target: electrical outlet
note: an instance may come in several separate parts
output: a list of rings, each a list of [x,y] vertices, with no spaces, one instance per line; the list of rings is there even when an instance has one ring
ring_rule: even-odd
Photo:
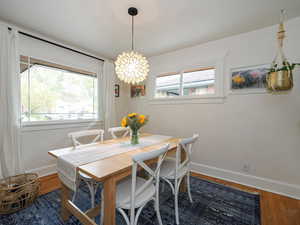
[[[243,171],[247,173],[249,173],[251,169],[251,167],[249,163],[245,163],[242,168],[242,172]]]

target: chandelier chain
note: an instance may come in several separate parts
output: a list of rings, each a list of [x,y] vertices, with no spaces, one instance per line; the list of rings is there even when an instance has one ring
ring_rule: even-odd
[[[131,43],[132,41],[131,45],[131,49],[133,52],[134,48],[134,16],[132,16],[132,29],[131,40],[132,38]]]

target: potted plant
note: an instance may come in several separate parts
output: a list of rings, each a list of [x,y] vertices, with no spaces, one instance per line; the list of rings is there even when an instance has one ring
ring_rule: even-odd
[[[131,144],[134,145],[138,144],[139,142],[139,129],[143,126],[148,122],[148,117],[144,115],[136,113],[130,113],[122,119],[121,124],[122,127],[129,127],[131,130]]]
[[[273,64],[266,78],[267,84],[267,89],[270,91],[284,91],[292,89],[293,85],[293,69],[294,71],[296,65],[300,65],[299,63],[290,63],[286,60],[284,60],[281,67],[278,67],[278,64]]]
[[[267,89],[268,90],[273,92],[291,90],[293,87],[293,69],[294,71],[296,65],[300,65],[299,63],[289,63],[287,60],[283,51],[283,42],[285,38],[284,17],[285,19],[286,14],[286,10],[281,10],[281,14],[278,33],[277,31],[278,48],[276,56],[273,61],[269,72],[266,77]]]

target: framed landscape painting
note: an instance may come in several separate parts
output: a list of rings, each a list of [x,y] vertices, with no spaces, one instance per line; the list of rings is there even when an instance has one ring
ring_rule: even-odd
[[[264,64],[262,65],[236,68],[231,70],[231,92],[234,93],[266,93],[266,77],[270,68],[270,64]]]

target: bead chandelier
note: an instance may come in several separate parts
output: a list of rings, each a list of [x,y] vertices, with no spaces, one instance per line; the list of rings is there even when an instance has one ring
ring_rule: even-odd
[[[149,70],[149,65],[147,59],[141,54],[135,51],[134,50],[134,16],[138,15],[138,11],[136,8],[132,7],[128,9],[128,14],[133,17],[132,18],[132,40],[131,51],[125,52],[122,53],[118,55],[117,59],[115,62],[115,70],[118,77],[118,78],[126,83],[132,84],[136,84],[145,80],[148,74]]]

